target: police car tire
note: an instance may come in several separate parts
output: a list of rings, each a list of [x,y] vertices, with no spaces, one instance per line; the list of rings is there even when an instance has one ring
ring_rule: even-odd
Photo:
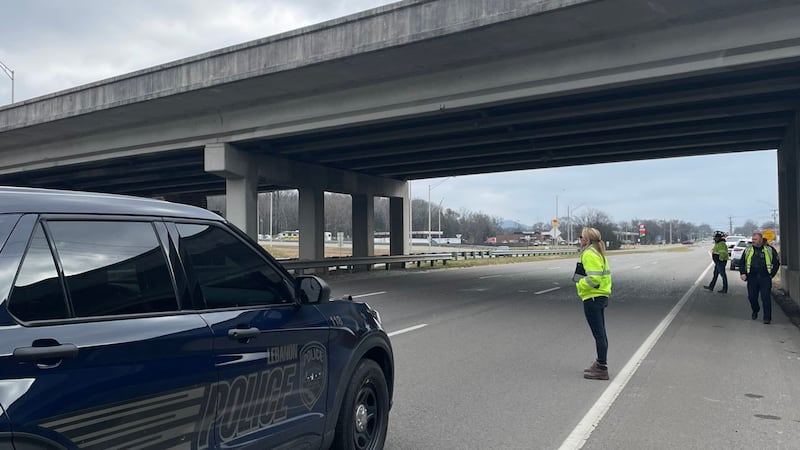
[[[331,449],[340,450],[379,450],[383,448],[388,426],[389,400],[388,389],[384,374],[380,367],[374,360],[364,359],[357,365],[345,394],[336,427],[335,437]],[[357,431],[356,420],[357,409],[361,405],[365,405],[368,412],[367,426],[361,432]]]

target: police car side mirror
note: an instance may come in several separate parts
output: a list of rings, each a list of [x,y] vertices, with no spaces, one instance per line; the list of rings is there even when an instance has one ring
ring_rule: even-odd
[[[330,286],[323,280],[316,276],[310,275],[303,275],[297,277],[298,286],[301,298],[301,303],[319,303],[328,301],[330,297]]]

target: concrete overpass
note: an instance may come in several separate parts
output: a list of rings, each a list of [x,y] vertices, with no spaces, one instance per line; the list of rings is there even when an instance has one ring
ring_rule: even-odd
[[[226,193],[228,218],[252,235],[256,233],[256,191],[298,187],[300,192],[301,258],[322,257],[323,190],[353,194],[354,255],[372,255],[372,197],[391,197],[392,254],[406,253],[409,222],[407,179],[777,148],[784,280],[793,296],[800,292],[800,213],[798,206],[800,133],[800,5],[795,1],[713,0],[561,0],[545,1],[411,0],[22,102],[0,109],[0,183],[126,193],[203,204],[204,195]]]

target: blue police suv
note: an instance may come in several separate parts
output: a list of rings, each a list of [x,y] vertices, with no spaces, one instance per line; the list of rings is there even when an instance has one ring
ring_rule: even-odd
[[[319,449],[381,449],[385,440],[393,386],[393,352],[377,312],[364,303],[329,299],[330,288],[315,276],[292,276],[259,246],[219,216],[200,208],[134,197],[21,188],[0,188],[0,449],[27,450],[58,449]]]

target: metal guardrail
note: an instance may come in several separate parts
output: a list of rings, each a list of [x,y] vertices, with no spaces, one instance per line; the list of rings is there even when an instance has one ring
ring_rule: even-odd
[[[419,268],[423,262],[429,262],[432,267],[436,261],[441,261],[446,265],[446,261],[454,259],[453,253],[426,253],[428,254],[406,255],[372,256],[373,257],[342,257],[326,258],[322,260],[285,260],[279,261],[286,269],[296,272],[306,269],[325,269],[326,272],[332,269],[337,270],[341,268],[352,271],[356,267],[363,267],[369,270],[373,268],[377,265],[384,265],[387,271],[393,264],[402,265],[401,267],[405,268],[407,263],[412,263],[416,262]]]
[[[387,271],[393,266],[405,268],[407,263],[415,263],[420,268],[423,262],[428,262],[432,268],[439,261],[446,265],[447,261],[453,260],[501,257],[514,257],[544,255],[575,254],[578,249],[564,249],[562,250],[505,250],[465,251],[417,254],[362,257],[336,257],[319,260],[299,260],[295,259],[278,261],[287,269],[296,273],[301,273],[306,269],[324,269],[325,272],[343,269],[351,271],[358,267],[370,270],[382,264]]]
[[[548,255],[576,254],[580,251],[576,248],[570,248],[566,249],[540,250],[496,250],[490,252],[492,256],[497,257],[501,256],[505,257],[510,256],[525,256]]]

